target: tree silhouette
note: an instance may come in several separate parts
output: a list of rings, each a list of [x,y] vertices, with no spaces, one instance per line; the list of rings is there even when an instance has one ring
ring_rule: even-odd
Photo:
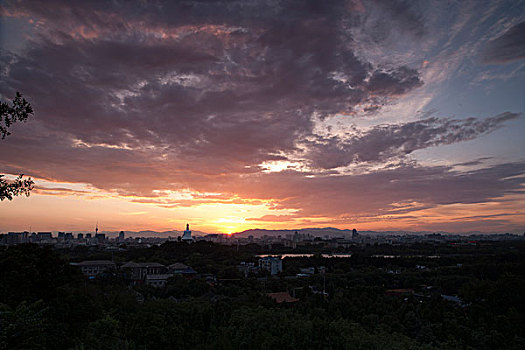
[[[0,132],[2,140],[11,134],[8,129],[16,122],[25,122],[29,116],[33,115],[33,110],[29,102],[23,98],[19,92],[16,92],[16,95],[10,104],[7,102],[0,102]],[[13,182],[9,182],[3,179],[4,175],[0,175],[0,202],[5,199],[12,200],[13,197],[23,194],[29,196],[30,192],[33,188],[34,183],[31,178],[23,179],[23,174],[17,177]]]
[[[31,106],[27,100],[25,100],[19,92],[16,92],[16,97],[12,101],[12,106],[7,102],[0,102],[0,133],[3,139],[11,133],[7,129],[13,124],[17,122],[25,122],[29,116],[33,115],[33,110]]]
[[[23,194],[29,197],[30,192],[33,188],[34,183],[31,178],[26,179],[22,179],[23,175],[24,174],[20,174],[13,182],[9,182],[3,179],[4,175],[0,175],[0,200],[2,201],[5,199],[12,200],[13,197]]]

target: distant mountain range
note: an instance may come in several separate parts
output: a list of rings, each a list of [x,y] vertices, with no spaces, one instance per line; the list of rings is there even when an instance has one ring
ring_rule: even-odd
[[[296,232],[303,235],[309,234],[314,237],[345,238],[350,238],[352,234],[352,229],[341,229],[329,227],[323,228],[311,228],[280,230],[256,229],[251,229],[239,232],[232,233],[232,237],[243,238],[247,238],[251,236],[258,238],[265,236],[269,236],[276,237],[280,235],[284,238],[287,235],[292,235]],[[445,234],[457,234],[461,235],[482,234],[487,234],[489,233],[476,231],[464,233],[455,233],[440,231],[358,231],[359,234],[368,236],[389,235],[424,235],[434,233]],[[143,231],[124,231],[127,237],[157,237],[162,238],[182,236],[183,231],[172,230],[168,231],[156,231],[147,230]],[[109,237],[117,237],[120,231],[99,231],[105,234]],[[211,233],[200,231],[192,231],[192,236],[204,236]],[[85,233],[88,231],[75,231],[73,233]]]
[[[309,228],[285,230],[252,229],[232,234],[236,237],[245,238],[250,236],[261,237],[265,235],[270,236],[279,236],[286,237],[286,235],[292,235],[296,232],[299,234],[309,234],[315,237],[344,238],[350,238],[352,234],[352,229],[341,229],[330,227],[323,228]],[[424,235],[433,233],[448,234],[459,234],[457,233],[426,231],[420,231],[416,232],[412,231],[356,231],[361,235],[371,236],[386,235]],[[458,233],[462,235],[479,234],[484,234],[481,232],[470,232],[466,233]]]
[[[240,232],[234,233],[233,232],[233,236],[241,238],[246,238],[250,236],[256,237],[269,236],[279,236],[286,237],[286,235],[292,235],[296,232],[299,234],[309,234],[312,236],[318,236],[323,237],[327,236],[332,237],[348,237],[352,235],[352,230],[346,229],[343,230],[335,228],[329,227],[324,228],[307,228],[301,229],[279,230],[255,229],[251,229]]]

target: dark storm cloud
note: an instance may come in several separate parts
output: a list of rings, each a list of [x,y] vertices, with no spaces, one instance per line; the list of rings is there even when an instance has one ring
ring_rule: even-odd
[[[429,118],[422,120],[396,125],[382,125],[376,126],[364,133],[343,140],[339,137],[321,138],[308,144],[310,151],[308,157],[311,161],[313,167],[327,169],[336,168],[354,163],[369,162],[385,162],[392,158],[402,157],[417,150],[440,145],[445,145],[473,139],[479,136],[493,131],[502,126],[504,122],[520,117],[520,114],[506,112],[499,115],[483,119],[472,118],[462,119]]]
[[[525,21],[514,26],[501,36],[487,43],[481,54],[483,62],[489,64],[496,64],[505,63],[518,60],[525,58]]]
[[[361,103],[380,101],[384,103],[422,84],[417,71],[403,66],[381,70],[354,56],[351,37],[345,26],[354,14],[344,1],[223,2],[219,1],[140,2],[136,8],[120,2],[36,2],[6,3],[4,14],[35,19],[37,36],[32,40],[23,55],[2,60],[9,68],[0,85],[0,92],[11,96],[16,89],[25,93],[31,100],[46,128],[68,134],[68,138],[87,143],[133,148],[154,147],[163,149],[167,159],[187,160],[198,173],[246,172],[246,167],[275,159],[278,154],[294,151],[298,141],[313,133],[312,113],[322,118],[338,112],[352,113],[354,108]]]

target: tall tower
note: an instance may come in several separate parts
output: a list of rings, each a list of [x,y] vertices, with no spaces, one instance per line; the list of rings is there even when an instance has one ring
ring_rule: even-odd
[[[95,238],[97,241],[97,242],[101,244],[105,242],[105,234],[103,233],[99,233],[98,222],[97,223],[95,233]]]
[[[181,240],[185,242],[193,242],[193,238],[191,236],[191,230],[189,228],[189,224],[187,224],[186,229],[184,232],[182,237]]]

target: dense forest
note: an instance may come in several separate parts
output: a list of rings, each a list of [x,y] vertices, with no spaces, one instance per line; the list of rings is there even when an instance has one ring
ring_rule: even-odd
[[[287,258],[283,260],[283,272],[277,276],[251,274],[246,277],[237,270],[239,262],[257,262],[257,254],[268,253],[268,249],[254,244],[240,247],[201,242],[193,244],[170,242],[149,248],[133,249],[112,253],[81,247],[65,251],[28,244],[0,248],[0,349],[496,349],[525,349],[525,241],[508,241],[459,246],[442,243],[421,243],[401,246],[383,245],[353,246],[351,258],[324,258],[319,254],[309,258]],[[172,277],[163,289],[144,285],[131,286],[119,270],[109,271],[89,281],[72,262],[111,258],[116,262],[147,261],[169,264],[180,261],[199,272],[194,278]],[[266,294],[273,292],[290,292],[298,301],[291,303],[277,303]],[[292,278],[304,267],[313,267],[317,272],[308,277]],[[276,246],[272,252],[285,251],[284,247]],[[327,273],[319,273],[321,265]]]

